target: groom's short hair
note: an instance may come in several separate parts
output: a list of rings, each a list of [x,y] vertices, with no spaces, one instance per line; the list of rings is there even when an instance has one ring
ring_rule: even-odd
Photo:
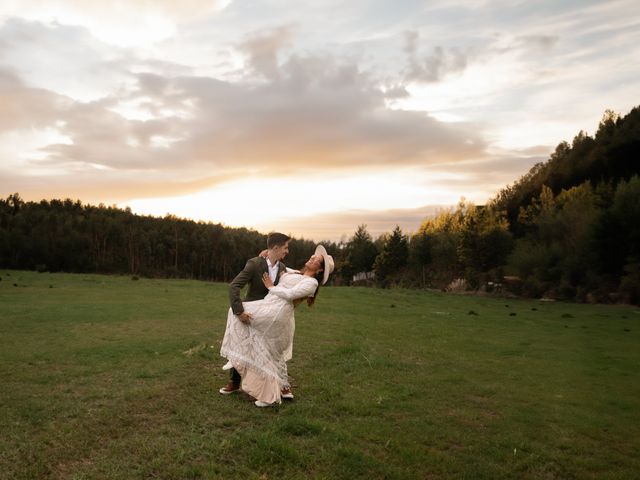
[[[283,245],[290,240],[289,236],[282,233],[273,232],[268,235],[267,241],[267,245],[268,249],[274,248],[274,247]]]

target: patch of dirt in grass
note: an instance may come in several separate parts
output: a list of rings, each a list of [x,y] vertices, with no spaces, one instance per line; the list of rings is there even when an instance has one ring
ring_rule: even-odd
[[[201,352],[206,351],[208,347],[207,343],[201,343],[184,351],[182,353],[187,356],[191,356],[197,353]]]

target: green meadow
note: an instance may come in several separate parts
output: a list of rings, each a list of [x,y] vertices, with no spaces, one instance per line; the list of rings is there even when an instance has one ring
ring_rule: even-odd
[[[226,285],[196,281],[139,279],[115,276],[56,274],[0,270],[0,478],[13,479],[449,479],[631,479],[640,473],[640,311],[638,307],[573,304],[412,291],[357,288],[322,288],[314,308],[297,307],[294,357],[289,366],[296,398],[278,407],[258,410],[245,395],[221,396],[217,391],[228,379],[218,352],[225,326],[228,301]]]

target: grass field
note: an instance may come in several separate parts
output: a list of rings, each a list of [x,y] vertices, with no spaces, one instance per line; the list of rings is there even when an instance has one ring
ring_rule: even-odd
[[[215,478],[282,479],[298,478],[375,479],[570,479],[637,478],[640,467],[640,311],[637,307],[566,304],[397,290],[353,288],[323,288],[314,308],[298,307],[294,357],[289,366],[297,399],[275,408],[258,409],[244,396],[221,397],[216,390],[227,381],[218,352],[226,321],[227,285],[192,281],[0,271],[0,479],[211,479]]]

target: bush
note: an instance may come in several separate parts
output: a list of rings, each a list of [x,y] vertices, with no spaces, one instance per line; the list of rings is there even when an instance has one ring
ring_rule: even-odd
[[[511,270],[517,273],[522,279],[533,275],[538,268],[542,265],[546,265],[548,256],[547,249],[542,246],[526,240],[522,240],[517,242],[515,247],[508,259],[508,264]]]
[[[466,283],[468,289],[473,290],[478,290],[480,287],[480,277],[479,272],[472,268],[467,268],[465,272],[465,277],[464,279]]]
[[[622,278],[618,292],[619,294],[623,295],[623,299],[633,304],[640,305],[640,263],[635,263],[626,266],[624,270],[629,273]]]
[[[547,282],[540,281],[537,277],[533,276],[524,280],[521,285],[521,292],[523,296],[528,297],[535,298],[539,298],[545,296],[551,298],[555,298],[555,293],[549,290],[550,286],[551,285]]]
[[[576,299],[577,290],[575,286],[565,279],[560,284],[558,289],[559,297],[562,299]]]
[[[453,292],[463,292],[467,290],[467,285],[466,281],[462,278],[458,278],[454,280],[446,287],[446,291]]]

